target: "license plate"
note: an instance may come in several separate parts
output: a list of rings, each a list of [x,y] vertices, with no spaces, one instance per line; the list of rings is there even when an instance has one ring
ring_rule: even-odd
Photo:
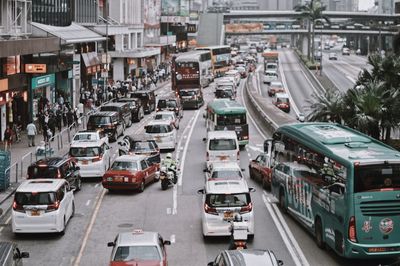
[[[228,156],[218,156],[219,160],[227,160],[228,158]]]
[[[83,165],[87,165],[88,163],[88,161],[87,160],[83,160],[82,163]]]
[[[225,212],[224,213],[224,218],[222,219],[229,221],[233,219],[233,212],[229,211]]]
[[[108,181],[113,181],[113,178],[112,177],[108,177],[107,180]]]
[[[122,182],[123,181],[123,177],[115,177],[114,180],[116,182]]]
[[[38,210],[32,210],[31,212],[31,216],[40,216],[40,211]]]

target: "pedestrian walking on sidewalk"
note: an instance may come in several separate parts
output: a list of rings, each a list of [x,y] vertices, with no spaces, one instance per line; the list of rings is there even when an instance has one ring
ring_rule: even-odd
[[[35,135],[37,134],[37,130],[35,125],[31,120],[27,126],[28,143],[28,147],[35,146]]]
[[[11,127],[8,125],[4,133],[4,141],[5,145],[4,149],[7,151],[9,149],[11,149],[12,138],[13,134]]]

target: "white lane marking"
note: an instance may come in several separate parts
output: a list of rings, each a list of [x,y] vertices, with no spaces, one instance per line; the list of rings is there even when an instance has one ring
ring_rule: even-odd
[[[294,261],[295,265],[301,266],[302,265],[293,248],[282,226],[277,217],[274,213],[270,204],[267,200],[267,198],[263,193],[262,198],[263,200],[265,205],[273,220],[273,221],[281,236],[283,241],[285,244],[288,250]]]
[[[176,215],[177,213],[177,187],[175,184],[173,187],[173,202],[172,215]]]
[[[90,205],[91,200],[90,199],[88,200],[87,201],[85,205],[88,206]]]
[[[170,240],[171,244],[176,243],[176,237],[174,234],[170,236]]]
[[[350,75],[346,75],[344,76],[354,84],[356,83],[356,80],[349,76]]]
[[[172,209],[168,207],[166,210],[167,211],[167,215],[171,215],[172,211]]]
[[[197,112],[196,110],[196,115],[194,116],[194,120],[191,127],[189,132],[188,137],[185,144],[184,149],[182,156],[182,160],[180,170],[180,175],[178,181],[178,185],[181,186],[182,186],[183,178],[184,167],[185,163],[185,159],[188,148],[189,143],[194,129],[200,113],[200,108]]]
[[[98,183],[93,186],[96,188],[99,186],[99,183]]]
[[[264,151],[260,148],[249,145],[248,147],[252,150],[258,152],[262,152]]]
[[[286,88],[287,93],[290,99],[291,104],[297,116],[298,116],[299,112],[299,110],[295,101],[294,101],[289,89],[283,69],[282,60],[279,60],[278,65],[279,63],[279,70],[281,77],[284,88]]]
[[[11,215],[10,215],[5,222],[5,225],[7,225],[11,220]],[[2,227],[0,227],[0,233],[4,230],[5,226]]]
[[[92,217],[88,226],[80,249],[77,257],[75,261],[74,266],[78,266],[80,265],[80,261],[83,255],[89,236],[92,230],[98,213],[103,199],[106,192],[106,191],[107,190],[103,189],[97,202]]]
[[[251,154],[249,153],[248,152],[248,157],[251,158]]]

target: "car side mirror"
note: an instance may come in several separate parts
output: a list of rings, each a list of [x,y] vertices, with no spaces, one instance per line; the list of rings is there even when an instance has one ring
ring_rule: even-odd
[[[255,192],[257,190],[254,188],[249,188],[249,192]]]
[[[29,258],[30,255],[29,252],[22,252],[20,256],[22,258]]]
[[[204,189],[200,189],[196,192],[199,194],[205,194],[205,190]]]
[[[214,266],[217,265],[213,262],[210,262],[206,265],[209,266]]]
[[[208,168],[206,168],[202,170],[204,171],[202,172],[206,173],[210,172]]]
[[[118,144],[119,145],[123,145],[123,142],[119,141]]]
[[[163,244],[166,245],[171,245],[171,241],[167,240],[164,240]]]
[[[107,245],[109,247],[114,247],[115,245],[115,243],[113,242],[108,242]]]
[[[75,166],[75,170],[78,171],[80,170],[80,167],[79,166]]]
[[[245,169],[243,168],[241,168],[241,171],[245,171]]]
[[[206,138],[201,139],[204,141],[202,142],[206,142]]]
[[[284,264],[282,260],[281,260],[279,260],[277,261],[279,266],[285,265]]]

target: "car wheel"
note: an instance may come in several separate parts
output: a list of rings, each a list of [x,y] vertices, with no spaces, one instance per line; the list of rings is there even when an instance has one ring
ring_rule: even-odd
[[[115,131],[113,135],[113,140],[116,142],[118,138],[117,132]]]
[[[285,200],[286,202],[285,198],[285,194],[282,188],[279,195],[279,206],[282,211],[282,212],[287,213],[286,203]]]
[[[316,243],[319,248],[324,249],[325,247],[325,242],[323,240],[322,225],[321,221],[319,217],[318,216],[315,222],[315,231]]]
[[[139,188],[139,192],[143,192],[145,188],[145,184],[143,179],[142,181]]]
[[[65,234],[66,224],[66,219],[64,215],[63,224],[63,228],[61,232],[58,234],[63,235]]]
[[[72,205],[72,209],[71,218],[74,217],[75,213],[75,205],[73,201]]]
[[[249,167],[249,173],[250,179],[254,179],[254,177],[253,172],[251,167]]]

